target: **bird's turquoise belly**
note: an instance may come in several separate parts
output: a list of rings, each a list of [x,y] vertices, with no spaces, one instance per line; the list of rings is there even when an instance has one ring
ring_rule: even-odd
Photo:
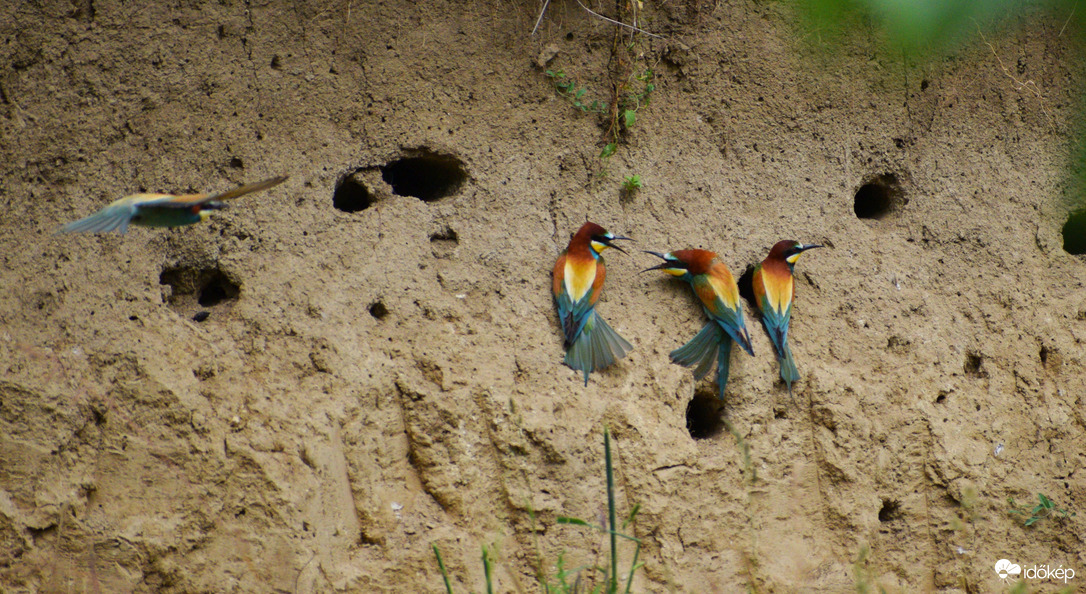
[[[137,225],[148,227],[174,227],[194,224],[201,221],[200,213],[195,213],[190,210],[173,208],[141,208],[132,218],[131,223]]]

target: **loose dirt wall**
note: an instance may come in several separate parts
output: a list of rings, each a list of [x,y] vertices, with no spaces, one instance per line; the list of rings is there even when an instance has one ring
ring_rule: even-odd
[[[713,592],[754,591],[1000,591],[995,561],[1069,568],[1086,580],[1086,422],[1083,418],[1086,260],[1065,252],[1060,230],[1070,210],[1066,174],[1083,71],[1066,15],[1031,13],[931,61],[887,50],[871,26],[858,21],[843,38],[804,28],[790,3],[745,2],[590,5],[664,38],[617,29],[571,2],[552,1],[533,36],[540,4],[496,2],[87,2],[8,2],[0,10],[0,510],[0,590],[113,592],[442,591],[431,544],[439,546],[457,591],[483,590],[482,544],[493,551],[497,591],[537,591],[535,573],[603,562],[607,543],[594,532],[556,523],[560,514],[597,521],[605,508],[603,426],[612,431],[620,514],[641,505],[631,532],[642,544],[634,591]],[[607,252],[609,278],[598,310],[636,349],[618,364],[583,381],[566,366],[548,283],[554,259],[586,217],[650,250],[710,248],[740,277],[780,238],[825,244],[798,261],[791,341],[802,378],[789,396],[750,304],[744,305],[757,357],[735,353],[726,400],[667,357],[699,329],[704,317],[685,285],[647,269],[653,256]],[[53,235],[56,228],[131,192],[214,192],[275,175],[291,175],[285,185],[237,200],[202,226],[104,235]],[[1031,508],[1040,492],[1078,516],[1047,518],[1029,527],[1008,511],[1008,496]],[[612,105],[639,92],[634,126],[611,128]],[[555,89],[555,79],[583,88],[587,114]],[[621,180],[634,174],[644,187],[624,193]],[[1057,580],[1032,579],[1030,589],[1054,589]],[[633,545],[622,543],[622,566],[630,567]]]

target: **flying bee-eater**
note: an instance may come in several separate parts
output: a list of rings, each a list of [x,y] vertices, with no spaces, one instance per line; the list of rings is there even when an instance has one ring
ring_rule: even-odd
[[[567,248],[559,257],[553,269],[553,293],[565,339],[566,356],[564,361],[571,369],[583,371],[586,387],[590,372],[602,369],[612,364],[632,350],[632,346],[605,322],[594,309],[601,293],[606,275],[605,263],[601,253],[610,247],[626,252],[612,242],[631,238],[616,236],[595,223],[586,222],[571,239]]]
[[[57,232],[107,232],[118,230],[120,234],[126,233],[129,224],[151,227],[174,227],[194,224],[206,220],[214,210],[225,208],[225,201],[250,193],[269,189],[285,181],[288,176],[281,176],[246,185],[217,194],[198,194],[182,195],[160,194],[135,194],[117,200],[91,216],[64,225]]]
[[[660,264],[646,270],[661,270],[689,283],[710,319],[694,338],[681,347],[670,353],[671,361],[687,367],[696,365],[694,379],[699,380],[707,374],[715,359],[717,363],[719,396],[723,400],[729,372],[731,348],[733,341],[738,342],[744,350],[753,356],[749,333],[745,326],[737,284],[729,269],[719,260],[714,252],[700,249],[687,249],[667,253],[647,252],[665,260]]]
[[[752,284],[756,302],[761,313],[762,321],[773,345],[780,363],[780,375],[787,385],[790,395],[792,390],[792,383],[799,379],[799,375],[787,339],[794,294],[793,269],[798,258],[804,251],[824,246],[816,244],[804,244],[791,240],[782,240],[774,245],[765,259],[753,270]]]

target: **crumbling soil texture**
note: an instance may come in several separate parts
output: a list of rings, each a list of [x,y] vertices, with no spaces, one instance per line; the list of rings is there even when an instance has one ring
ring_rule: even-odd
[[[889,49],[867,22],[852,22],[843,37],[805,28],[791,3],[743,1],[585,5],[663,37],[618,28],[566,0],[553,0],[533,36],[541,4],[517,2],[190,1],[160,3],[14,1],[0,4],[0,243],[0,590],[115,592],[419,592],[445,589],[431,545],[439,546],[456,592],[485,589],[481,547],[491,550],[496,591],[537,591],[538,570],[555,583],[556,566],[607,565],[604,535],[556,521],[563,514],[597,523],[606,508],[603,430],[613,433],[619,517],[641,505],[627,532],[642,542],[633,591],[903,591],[991,592],[1008,587],[992,568],[997,560],[1075,569],[1072,586],[1086,578],[1086,424],[1083,417],[1086,260],[1065,251],[1061,229],[1071,209],[1067,179],[1082,73],[1077,17],[1031,13],[930,59]],[[726,399],[667,359],[705,320],[686,285],[659,272],[637,274],[658,261],[639,250],[712,249],[739,277],[785,238],[826,245],[800,258],[790,339],[802,377],[790,397],[754,310],[744,302],[756,357],[735,351]],[[586,217],[636,241],[629,254],[607,251],[608,279],[598,310],[635,347],[631,355],[587,381],[566,367],[549,285],[552,262]],[[132,192],[213,192],[276,175],[291,176],[282,186],[235,201],[205,224],[168,230],[133,228],[125,235],[53,235],[57,227]],[[1006,500],[1031,508],[1040,492],[1076,516],[1052,515],[1026,528]],[[624,575],[636,545],[619,540]],[[1031,579],[1031,590],[1055,588],[1059,580]],[[622,192],[622,180],[634,174],[644,187]]]

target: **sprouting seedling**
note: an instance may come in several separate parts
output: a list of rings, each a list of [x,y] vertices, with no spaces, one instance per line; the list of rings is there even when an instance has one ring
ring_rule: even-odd
[[[1038,493],[1038,497],[1039,503],[1030,510],[1022,508],[1017,508],[1013,497],[1008,497],[1008,503],[1010,507],[1008,513],[1027,516],[1024,522],[1024,526],[1030,526],[1046,518],[1056,514],[1066,518],[1076,515],[1075,512],[1070,512],[1066,509],[1058,508],[1051,499],[1042,493]]]
[[[625,177],[623,180],[622,188],[626,193],[631,194],[635,193],[644,186],[638,173]]]
[[[651,69],[647,69],[632,77],[628,85],[635,87],[635,91],[628,93],[622,101],[621,110],[622,123],[627,130],[631,128],[636,124],[638,111],[641,107],[649,105],[652,93],[655,89],[654,81],[654,74]]]
[[[592,101],[591,104],[586,104],[581,100],[587,92],[587,88],[578,85],[576,80],[568,77],[562,70],[548,70],[544,72],[552,81],[555,89],[558,94],[570,101],[573,106],[583,112],[588,113],[599,113],[604,110],[603,105],[600,101],[596,100]]]

